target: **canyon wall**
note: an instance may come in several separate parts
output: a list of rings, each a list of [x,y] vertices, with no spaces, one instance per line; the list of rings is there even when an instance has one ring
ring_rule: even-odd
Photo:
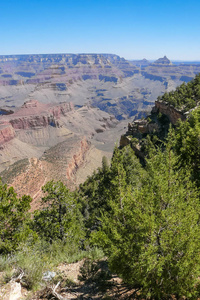
[[[24,103],[21,108],[17,110],[13,113],[2,117],[0,121],[0,145],[10,140],[15,137],[15,130],[19,130],[36,129],[49,126],[56,127],[60,127],[59,120],[61,116],[66,116],[70,112],[74,112],[74,107],[72,103],[61,103],[58,105],[47,105],[39,103],[37,100],[31,100]]]
[[[155,102],[155,106],[153,110],[153,111],[158,113],[160,112],[168,117],[170,122],[174,125],[176,124],[179,119],[183,121],[186,120],[186,116],[183,113],[183,112],[175,108],[171,105],[166,102],[156,101]]]
[[[9,124],[4,124],[0,125],[0,145],[2,145],[7,142],[14,138],[15,136],[15,131],[11,125]]]
[[[10,120],[10,122],[13,128],[16,129],[23,129],[21,130],[32,129],[41,127],[45,127],[49,125],[55,127],[59,127],[59,123],[55,120],[54,116],[46,116],[48,115],[41,116],[41,115],[39,116],[21,117],[14,119]]]
[[[90,147],[90,145],[86,139],[85,136],[81,141],[78,149],[76,149],[76,152],[72,157],[69,163],[68,164],[66,171],[66,177],[68,180],[72,180],[78,168],[83,164],[85,157],[86,154]]]
[[[19,197],[25,194],[29,194],[33,199],[31,206],[31,210],[39,208],[40,203],[39,201],[43,195],[42,191],[42,187],[47,182],[51,180],[60,180],[70,188],[74,188],[76,180],[76,173],[82,166],[85,162],[85,157],[91,146],[85,137],[81,139],[77,137],[73,137],[66,141],[61,143],[47,150],[45,154],[39,159],[36,158],[24,159],[15,163],[1,173],[2,178],[4,179],[9,186],[13,186],[15,190]],[[69,149],[68,145],[71,145],[71,149]]]

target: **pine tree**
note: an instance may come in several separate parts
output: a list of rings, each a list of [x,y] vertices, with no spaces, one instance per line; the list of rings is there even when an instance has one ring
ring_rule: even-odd
[[[199,186],[200,182],[200,109],[196,108],[190,115],[188,119],[184,122],[180,122],[175,132],[175,149],[179,157],[181,164],[182,167],[187,168],[190,166],[192,173],[193,178],[197,183]]]
[[[141,185],[133,190],[131,186],[125,186],[121,183],[121,189],[117,196],[113,197],[110,204],[112,209],[110,214],[105,213],[102,219],[102,229],[94,235],[94,240],[103,247],[108,257],[111,270],[119,275],[128,283],[137,289],[147,297],[157,299],[168,299],[173,295],[178,297],[185,296],[192,299],[197,296],[197,289],[200,263],[199,262],[200,243],[199,226],[199,214],[200,212],[198,191],[190,180],[190,172],[178,167],[178,158],[174,155],[169,142],[164,153],[160,150],[149,159],[147,159],[146,173],[143,174]]]
[[[63,243],[81,239],[83,236],[83,228],[82,217],[75,199],[72,194],[61,181],[55,182],[50,180],[42,189],[45,194],[41,201],[43,208],[35,212],[34,217],[34,228],[40,237],[44,238],[46,241],[51,243],[55,240],[59,240],[63,242]]]
[[[30,196],[25,195],[21,198],[18,198],[17,195],[12,187],[8,188],[6,184],[3,185],[0,181],[0,253],[7,253],[12,251],[16,249],[22,241],[26,240],[26,239],[30,233],[30,228],[26,224],[29,218],[28,210],[30,209],[30,203],[32,200]]]

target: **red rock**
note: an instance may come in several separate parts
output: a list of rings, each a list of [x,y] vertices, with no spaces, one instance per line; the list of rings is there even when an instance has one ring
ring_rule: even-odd
[[[71,180],[73,176],[76,172],[79,167],[83,164],[86,152],[89,150],[90,146],[90,145],[86,139],[85,137],[81,140],[80,145],[80,146],[77,150],[76,148],[76,153],[72,156],[71,160],[68,164],[66,172],[66,175],[67,179]]]
[[[0,125],[0,145],[4,144],[4,143],[9,141],[15,137],[15,132],[13,128],[10,124],[5,125],[7,124],[3,125]]]
[[[49,125],[55,127],[59,127],[58,118],[59,120],[61,115],[66,116],[67,113],[74,111],[74,107],[72,103],[62,103],[58,105],[46,104],[40,103],[36,100],[31,100],[24,103],[21,108],[17,110],[12,114],[3,118],[5,120],[11,124],[14,129],[20,130],[35,129],[33,128],[45,127]]]

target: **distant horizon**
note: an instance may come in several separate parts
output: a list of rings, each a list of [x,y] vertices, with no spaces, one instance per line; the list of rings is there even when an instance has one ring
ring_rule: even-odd
[[[127,58],[116,53],[111,53],[103,52],[105,53],[95,52],[79,52],[75,53],[69,52],[54,52],[48,53],[26,53],[8,54],[0,54],[0,57],[5,56],[17,56],[42,55],[64,55],[68,54],[75,55],[99,55],[97,54],[104,55],[116,55],[129,61],[140,61],[145,59],[148,61],[152,62],[164,57],[165,56],[172,62],[200,62],[200,59],[183,59],[172,59],[170,58],[166,55],[155,58],[145,58],[147,57],[139,58]]]

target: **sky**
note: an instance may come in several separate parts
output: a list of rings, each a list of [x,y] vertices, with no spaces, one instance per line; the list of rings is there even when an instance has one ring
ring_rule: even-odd
[[[23,54],[70,53],[113,53],[128,59],[156,59],[165,55],[171,60],[184,60],[195,61],[200,60],[200,0],[127,0],[76,0],[72,1],[66,0],[0,0],[0,55]]]

